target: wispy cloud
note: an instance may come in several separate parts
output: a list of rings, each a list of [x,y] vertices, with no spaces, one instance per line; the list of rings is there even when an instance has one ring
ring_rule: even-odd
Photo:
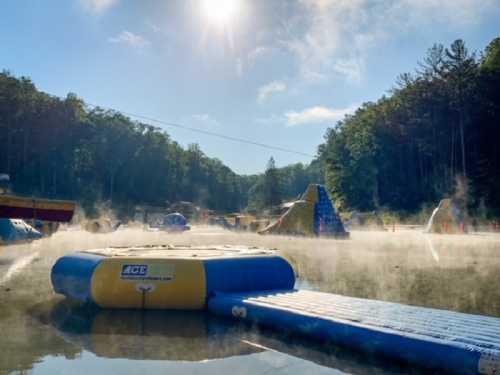
[[[129,45],[133,47],[144,47],[149,45],[150,41],[139,35],[133,33],[129,31],[124,30],[116,36],[108,38],[108,42],[113,43],[117,43]]]
[[[287,90],[287,84],[281,81],[273,81],[263,86],[258,89],[258,95],[257,97],[259,102],[262,103],[267,100],[270,96],[276,93],[283,92]]]
[[[390,21],[393,21],[405,29],[412,29],[421,28],[436,22],[445,23],[451,28],[471,26],[478,24],[490,11],[498,7],[498,0],[422,0],[418,1],[410,0],[400,0],[387,6],[386,14],[391,17]]]
[[[250,51],[247,56],[248,64],[251,66],[255,64],[258,60],[264,57],[272,52],[272,48],[271,48],[267,46],[257,46],[257,47]]]
[[[251,50],[246,54],[238,58],[236,62],[236,69],[238,76],[242,76],[245,72],[249,70],[258,63],[259,60],[263,59],[267,56],[271,54],[273,50],[271,47],[259,45]]]
[[[361,81],[363,77],[365,69],[365,63],[364,59],[356,58],[351,58],[347,59],[339,59],[335,62],[333,66],[333,70],[337,73],[345,77],[347,81],[351,82],[356,83]]]
[[[295,30],[289,34],[292,36],[283,43],[296,57],[299,63],[299,73],[304,83],[323,83],[335,77],[341,76],[352,82],[363,81],[370,51],[390,39],[396,39],[404,34],[421,35],[431,31],[436,24],[446,24],[448,28],[461,30],[465,27],[472,27],[480,23],[484,16],[498,5],[498,0],[405,0],[383,1],[361,0],[298,0],[297,12],[303,15],[303,22],[295,26]]]
[[[337,109],[320,106],[311,107],[300,111],[289,111],[285,113],[286,125],[289,126],[294,126],[318,123],[334,123],[343,119],[347,115],[353,113],[357,109],[358,105],[353,105],[346,108]]]
[[[293,110],[288,111],[280,115],[274,114],[267,117],[257,118],[254,123],[264,125],[283,125],[290,127],[311,124],[322,124],[327,123],[333,125],[337,122],[344,119],[345,115],[353,114],[359,107],[358,103],[344,108],[331,108],[323,106],[313,106],[299,111]]]
[[[312,83],[321,83],[327,81],[336,75],[346,76],[351,81],[359,82],[363,77],[364,71],[364,59],[370,47],[374,45],[374,42],[385,37],[384,30],[372,27],[370,18],[368,13],[370,8],[367,0],[300,0],[300,4],[303,6],[305,14],[309,21],[309,25],[304,32],[287,43],[288,48],[297,56],[299,63],[300,75],[305,82]]]
[[[98,15],[102,14],[114,6],[120,1],[118,0],[80,0],[80,3],[86,11]]]

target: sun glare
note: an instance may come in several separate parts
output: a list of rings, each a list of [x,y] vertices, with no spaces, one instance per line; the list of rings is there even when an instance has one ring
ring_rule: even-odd
[[[240,0],[202,0],[202,10],[204,15],[209,23],[215,26],[220,27],[224,27],[230,25],[234,20],[240,10]]]

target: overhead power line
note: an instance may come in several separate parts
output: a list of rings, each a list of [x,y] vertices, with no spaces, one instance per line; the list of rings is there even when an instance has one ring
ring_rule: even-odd
[[[100,106],[95,104],[85,103],[88,105],[95,108],[101,108],[103,109],[121,113],[127,116],[160,124],[186,130],[193,132],[211,136],[235,142],[252,145],[277,151],[299,155],[314,158],[314,155],[290,149],[258,142],[246,139],[230,136],[215,132],[200,129],[177,123],[165,121],[142,115]]]

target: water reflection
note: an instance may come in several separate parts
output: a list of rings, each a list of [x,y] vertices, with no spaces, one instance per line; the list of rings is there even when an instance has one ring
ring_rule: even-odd
[[[52,327],[58,336],[82,353],[82,358],[89,361],[85,353],[90,352],[98,358],[137,360],[142,361],[161,360],[175,366],[182,361],[208,363],[207,360],[223,360],[202,369],[212,372],[214,366],[224,373],[237,361],[240,371],[243,367],[250,373],[261,373],[286,367],[286,373],[316,372],[320,369],[324,372],[359,374],[423,374],[419,370],[392,363],[378,357],[365,354],[361,355],[335,346],[311,341],[298,337],[284,335],[273,331],[241,324],[233,321],[220,319],[203,312],[117,310],[103,310],[72,303],[65,300],[52,304],[39,305],[32,312],[33,316],[45,326]],[[130,365],[134,362],[126,362]]]
[[[237,332],[238,328],[214,318],[203,312],[147,310],[104,310],[83,306],[62,301],[54,306],[50,314],[50,324],[55,327],[62,338],[72,344],[76,345],[101,357],[115,358],[184,361],[200,361],[256,353],[264,349],[250,345],[241,339]]]

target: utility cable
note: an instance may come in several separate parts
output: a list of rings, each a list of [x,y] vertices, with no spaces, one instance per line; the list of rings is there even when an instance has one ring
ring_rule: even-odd
[[[157,123],[167,126],[173,127],[186,130],[193,132],[211,136],[216,137],[227,140],[256,146],[269,149],[308,157],[315,158],[315,156],[310,154],[281,147],[262,143],[250,140],[226,135],[219,133],[195,128],[177,123],[160,120],[147,116],[132,113],[124,111],[117,110],[110,108],[103,107],[95,104],[86,103],[89,107],[99,108],[112,111],[123,114],[127,116],[139,119]]]

